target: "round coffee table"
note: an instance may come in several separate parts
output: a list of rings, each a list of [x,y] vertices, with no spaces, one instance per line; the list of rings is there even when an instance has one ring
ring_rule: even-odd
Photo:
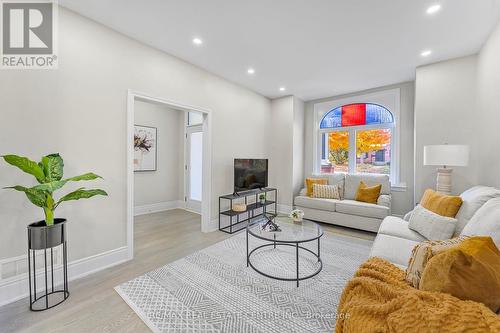
[[[250,267],[262,275],[273,279],[285,281],[296,281],[297,287],[299,286],[299,281],[311,278],[319,273],[322,269],[322,262],[320,256],[320,239],[323,235],[323,230],[317,223],[306,220],[300,223],[294,223],[291,218],[278,216],[274,220],[279,226],[282,231],[276,232],[263,231],[261,227],[267,220],[262,216],[256,218],[247,225],[246,232],[246,241],[247,267]],[[251,258],[253,253],[258,250],[263,248],[270,247],[276,248],[276,246],[290,246],[295,248],[296,277],[291,278],[275,276],[264,272],[256,268],[252,263]],[[299,249],[313,254],[317,259],[319,266],[313,273],[303,276],[300,275],[299,266]],[[256,247],[249,252],[249,236],[252,236],[268,243]],[[317,241],[317,253],[301,245],[305,243]]]

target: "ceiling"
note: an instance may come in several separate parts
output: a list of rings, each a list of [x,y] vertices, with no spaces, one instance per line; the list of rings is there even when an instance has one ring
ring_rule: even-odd
[[[135,0],[59,0],[60,4],[137,40],[173,55],[270,98],[293,94],[305,100],[337,95],[410,80],[414,79],[416,66],[442,60],[477,53],[500,18],[500,0],[250,0]],[[426,8],[435,3],[441,4],[442,9],[434,15],[426,15]],[[419,54],[426,49],[432,50],[431,56],[423,57]],[[203,45],[194,45],[192,41],[196,36],[203,41]],[[255,69],[255,74],[249,75],[246,70],[251,67]],[[286,87],[286,91],[280,91],[279,87]]]

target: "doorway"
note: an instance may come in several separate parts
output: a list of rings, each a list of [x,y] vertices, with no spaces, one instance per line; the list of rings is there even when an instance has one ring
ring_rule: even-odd
[[[199,213],[201,213],[202,191],[202,167],[203,137],[203,130],[202,125],[197,125],[193,126],[187,126],[186,131],[186,147],[185,156],[186,160],[185,171],[185,193],[186,209]]]
[[[144,102],[162,105],[168,110],[181,111],[187,114],[197,114],[200,120],[196,126],[186,126],[186,134],[185,151],[189,152],[186,159],[189,160],[189,173],[184,174],[189,177],[189,181],[184,182],[189,184],[189,192],[185,192],[185,205],[183,208],[201,213],[201,232],[207,232],[215,230],[210,220],[211,184],[210,180],[211,172],[211,114],[209,110],[201,107],[191,106],[159,97],[152,96],[129,89],[127,103],[127,215],[127,250],[129,259],[133,259],[134,239],[134,169],[137,164],[137,155],[134,148],[135,114],[136,102]]]

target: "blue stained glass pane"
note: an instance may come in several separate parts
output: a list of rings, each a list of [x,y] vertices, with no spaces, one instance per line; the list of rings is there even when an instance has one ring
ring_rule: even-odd
[[[320,124],[320,128],[331,128],[342,127],[341,116],[342,115],[341,106],[330,111],[325,115]]]
[[[380,106],[372,104],[366,104],[366,123],[367,125],[374,124],[380,124],[380,117],[381,113],[380,110]]]

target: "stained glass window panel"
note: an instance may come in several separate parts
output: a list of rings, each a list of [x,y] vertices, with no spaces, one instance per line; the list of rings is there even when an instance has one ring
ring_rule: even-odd
[[[366,104],[351,104],[342,106],[342,127],[349,126],[365,125],[366,121]]]
[[[334,128],[341,127],[342,125],[341,118],[342,114],[342,110],[341,107],[339,107],[332,110],[325,115],[321,122],[320,127],[321,128]]]

